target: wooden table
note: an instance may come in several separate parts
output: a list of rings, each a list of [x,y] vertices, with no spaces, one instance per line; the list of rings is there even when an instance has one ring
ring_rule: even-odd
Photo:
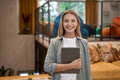
[[[47,74],[41,74],[39,75],[35,75],[23,76],[12,76],[0,77],[0,80],[50,80],[50,76]]]

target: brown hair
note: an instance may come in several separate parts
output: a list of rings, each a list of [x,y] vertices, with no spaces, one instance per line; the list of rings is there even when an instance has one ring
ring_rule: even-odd
[[[60,22],[58,32],[58,36],[60,37],[64,35],[65,33],[65,31],[63,27],[63,19],[66,14],[73,14],[77,19],[78,25],[75,31],[75,35],[79,37],[83,37],[81,36],[80,27],[80,22],[79,17],[74,11],[70,10],[66,10],[62,15],[60,19]]]

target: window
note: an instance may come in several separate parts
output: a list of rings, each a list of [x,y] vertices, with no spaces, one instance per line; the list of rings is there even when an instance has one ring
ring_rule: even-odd
[[[58,15],[68,9],[74,10],[81,18],[85,23],[85,2],[83,1],[71,1],[67,0],[69,1],[60,1],[62,2],[52,1],[50,3],[50,8],[49,6],[50,12],[50,21],[52,21],[53,22],[57,16]],[[44,13],[45,11],[44,15],[44,19],[47,20],[48,19],[47,15],[48,17],[47,9],[48,11],[47,7],[48,9],[47,4],[45,8],[44,6]],[[38,5],[41,6],[48,0],[39,0]],[[41,14],[41,11],[40,12]]]

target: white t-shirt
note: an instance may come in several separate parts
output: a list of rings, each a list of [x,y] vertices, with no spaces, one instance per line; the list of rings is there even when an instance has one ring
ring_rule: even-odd
[[[63,37],[63,47],[76,47],[76,38],[67,38]],[[77,74],[67,73],[62,73],[61,75],[60,73],[61,79],[59,80],[76,80],[76,78]]]
[[[67,38],[63,37],[63,47],[76,47],[76,38]]]

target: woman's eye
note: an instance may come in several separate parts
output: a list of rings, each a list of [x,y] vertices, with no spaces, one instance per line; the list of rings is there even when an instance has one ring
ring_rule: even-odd
[[[64,22],[68,22],[68,20],[64,20]]]
[[[64,22],[68,22],[70,21],[67,19],[65,19]],[[71,19],[73,20],[69,20],[72,22],[75,22],[75,19]]]
[[[70,21],[75,22],[74,18],[73,20]]]

